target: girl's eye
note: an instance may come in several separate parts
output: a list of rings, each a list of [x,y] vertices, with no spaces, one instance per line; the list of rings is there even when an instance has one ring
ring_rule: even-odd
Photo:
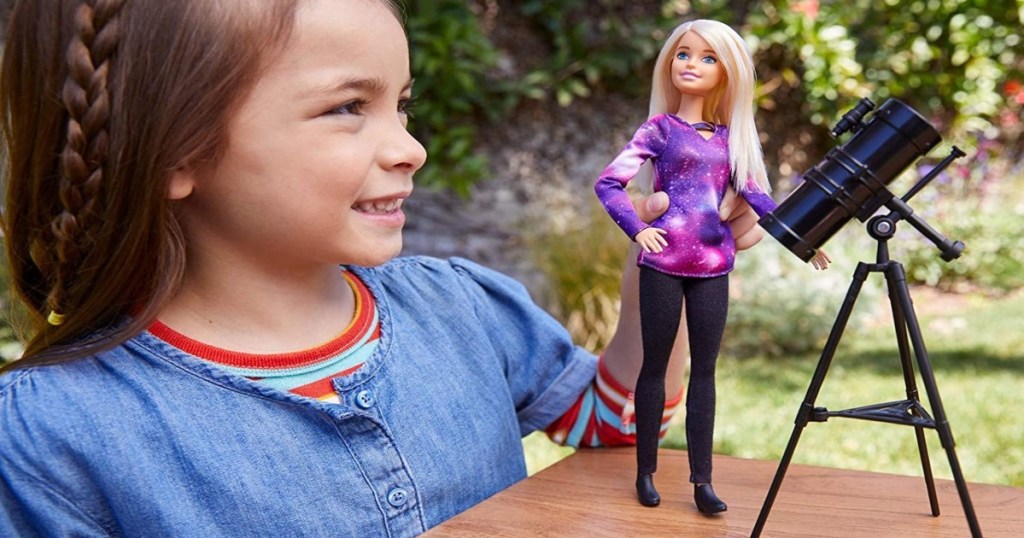
[[[686,60],[689,58],[688,54],[684,52],[681,52],[677,54],[677,58],[680,60]]]
[[[703,58],[702,57],[702,61],[707,64],[713,64],[717,63],[717,58],[716,58],[712,56],[707,56]]]
[[[357,115],[362,113],[363,109],[367,104],[366,100],[359,99],[349,101],[330,110],[327,114],[348,115]]]
[[[398,112],[412,118],[416,103],[416,97],[407,97],[399,100],[398,107]]]

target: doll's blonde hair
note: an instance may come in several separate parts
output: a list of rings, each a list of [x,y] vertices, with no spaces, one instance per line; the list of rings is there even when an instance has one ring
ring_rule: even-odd
[[[752,59],[742,39],[732,28],[718,21],[700,19],[681,24],[670,35],[657,58],[653,76],[649,118],[664,113],[677,113],[682,95],[673,85],[671,67],[679,41],[688,31],[694,31],[707,41],[723,66],[726,76],[724,82],[705,98],[703,114],[705,120],[728,126],[729,131],[729,155],[734,187],[739,193],[748,189],[748,179],[752,179],[759,189],[767,194],[770,190],[760,143],[755,125],[753,103],[754,98],[755,72]],[[651,175],[645,172],[638,178],[641,189],[646,192],[651,191]]]

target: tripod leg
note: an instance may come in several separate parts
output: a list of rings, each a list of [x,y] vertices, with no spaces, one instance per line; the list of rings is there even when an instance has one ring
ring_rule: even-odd
[[[813,417],[814,404],[837,348],[863,284],[870,270],[867,264],[859,263],[854,275],[853,280],[832,328],[804,400],[799,409],[795,421],[795,426],[757,520],[751,534],[751,538],[756,538],[760,536],[775,500],[804,428]]]
[[[980,538],[982,534],[955,450],[955,443],[944,411],[932,368],[925,346],[919,324],[914,311],[905,278],[903,266],[894,262],[891,268],[893,279],[893,286],[896,290],[903,313],[906,318],[908,331],[934,417],[941,444],[946,452],[972,537]]]
[[[907,399],[919,403],[919,396],[907,333],[907,324],[894,282],[891,276],[891,272],[886,270],[886,278],[890,302],[905,383]],[[932,514],[937,517],[940,513],[936,490],[923,427],[915,426],[914,428]],[[920,415],[915,410],[914,415]]]

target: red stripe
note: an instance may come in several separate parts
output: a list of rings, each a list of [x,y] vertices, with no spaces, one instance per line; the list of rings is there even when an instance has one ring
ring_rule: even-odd
[[[555,435],[561,431],[567,434],[570,428],[576,421],[582,407],[583,401],[587,394],[585,390],[569,410],[545,429],[546,433],[550,435]]]
[[[179,349],[201,358],[228,366],[241,368],[282,369],[306,366],[336,355],[353,346],[370,329],[373,321],[374,299],[365,284],[352,273],[346,270],[343,274],[355,292],[355,314],[348,327],[336,338],[315,348],[289,353],[259,354],[238,352],[211,346],[190,338],[170,328],[159,321],[155,321],[148,329],[152,334]],[[379,337],[379,324],[375,328],[373,337]]]

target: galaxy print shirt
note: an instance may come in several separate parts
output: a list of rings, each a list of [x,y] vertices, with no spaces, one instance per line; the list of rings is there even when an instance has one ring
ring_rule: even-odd
[[[595,185],[595,191],[608,213],[632,240],[643,229],[652,226],[666,230],[667,247],[660,253],[640,253],[637,263],[671,275],[690,277],[712,277],[728,273],[734,268],[735,244],[730,228],[720,219],[719,208],[730,180],[727,127],[719,125],[708,141],[688,123],[672,114],[662,114],[653,117],[643,124],[623,150],[601,174]],[[650,159],[654,167],[654,191],[666,191],[671,201],[668,210],[649,225],[638,219],[624,187],[638,172],[642,164]],[[760,217],[774,209],[777,204],[751,180],[745,192],[740,193]]]

